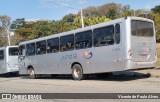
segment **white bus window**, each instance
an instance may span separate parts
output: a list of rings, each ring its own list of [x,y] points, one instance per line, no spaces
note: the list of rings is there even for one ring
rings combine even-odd
[[[81,49],[88,48],[92,47],[92,31],[91,30],[89,31],[81,32],[76,34],[75,37],[75,48],[77,49]]]
[[[27,44],[26,47],[26,56],[31,56],[35,55],[35,43],[29,43],[31,44]]]
[[[149,37],[153,37],[154,33],[153,28],[153,23],[145,21],[142,21],[135,20],[131,21],[131,23],[132,35],[136,36]]]
[[[74,35],[72,34],[73,35],[69,35],[60,37],[60,44],[61,42],[60,46],[60,50],[63,51],[67,51],[75,49],[74,48]]]
[[[46,40],[41,41],[37,42],[36,43],[36,53],[37,55],[41,54],[45,54],[46,52]]]
[[[115,27],[115,43],[118,44],[120,43],[120,24],[116,24]]]
[[[4,58],[4,50],[0,50],[0,60],[3,60]]]
[[[47,53],[52,53],[59,52],[59,38],[54,38],[52,39],[48,39],[47,42],[48,46],[47,47]]]
[[[13,47],[9,48],[9,56],[17,56],[19,51],[18,47]]]
[[[136,36],[137,32],[136,31],[136,21],[132,21],[131,24],[131,31],[132,35]]]
[[[24,48],[25,50],[25,45],[20,45],[19,48],[19,55],[24,55],[23,52]]]
[[[109,26],[105,27],[96,29],[92,32],[94,32],[94,46],[97,47],[102,46],[113,45],[114,43],[114,26]]]
[[[137,21],[137,35],[140,36],[153,36],[153,27],[152,23],[141,21]]]

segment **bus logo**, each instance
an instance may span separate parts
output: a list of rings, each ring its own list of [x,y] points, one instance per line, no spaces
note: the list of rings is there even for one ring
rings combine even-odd
[[[92,58],[93,55],[92,52],[86,51],[83,56],[85,59],[89,59]]]

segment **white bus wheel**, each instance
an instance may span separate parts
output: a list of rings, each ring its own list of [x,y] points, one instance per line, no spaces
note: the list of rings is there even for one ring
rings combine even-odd
[[[35,73],[33,68],[29,68],[28,70],[29,78],[31,79],[35,79],[36,78]]]
[[[78,64],[75,64],[72,68],[72,76],[74,80],[82,80],[83,78],[83,71],[82,67]]]

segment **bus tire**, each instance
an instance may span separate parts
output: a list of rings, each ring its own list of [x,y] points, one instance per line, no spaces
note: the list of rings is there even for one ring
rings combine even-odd
[[[28,70],[29,78],[31,79],[35,79],[36,77],[35,72],[33,68],[29,68]]]
[[[72,76],[74,80],[82,80],[84,75],[83,76],[83,71],[82,67],[78,64],[74,64],[76,65],[73,65],[72,70]]]

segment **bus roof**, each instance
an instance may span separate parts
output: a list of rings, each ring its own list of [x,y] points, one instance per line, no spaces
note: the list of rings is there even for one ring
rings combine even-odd
[[[14,47],[19,47],[14,45],[13,46],[9,46],[1,47],[0,50],[7,48]]]

